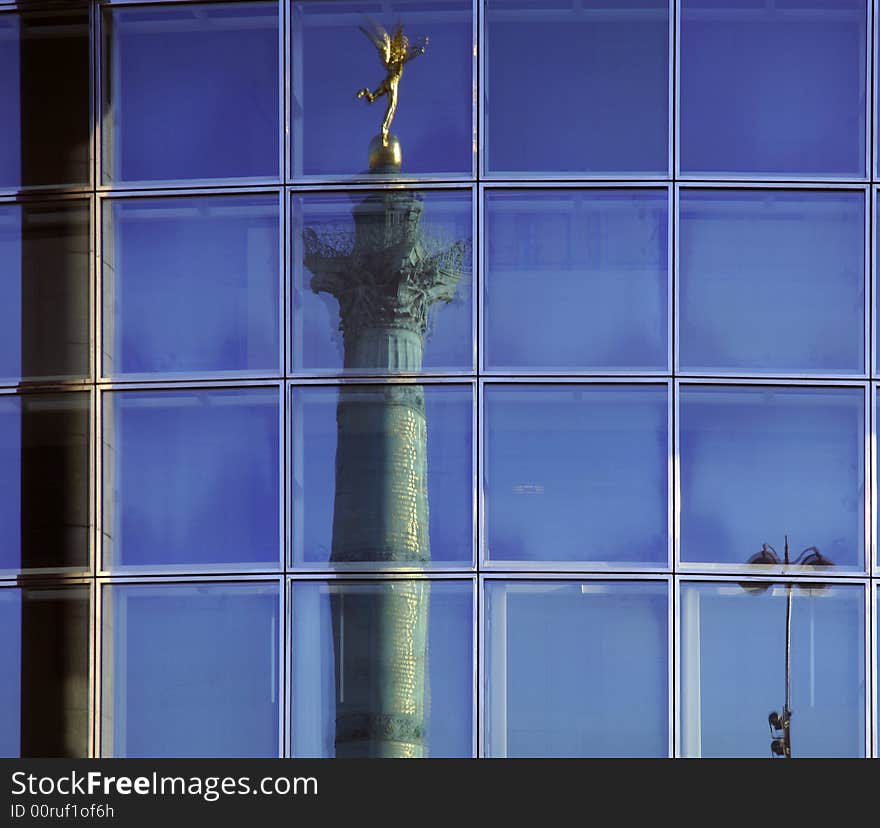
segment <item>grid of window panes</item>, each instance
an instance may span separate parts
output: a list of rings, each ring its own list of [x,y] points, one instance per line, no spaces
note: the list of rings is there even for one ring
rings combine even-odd
[[[878,207],[877,0],[239,0],[0,0],[0,662],[0,756],[351,756],[359,719],[345,716],[378,687],[374,720],[389,721],[394,643],[384,639],[405,603],[417,617],[418,750],[428,756],[769,756],[768,714],[783,711],[789,650],[792,756],[877,756],[877,440],[880,301],[875,276]],[[343,296],[328,260],[354,262],[360,218],[379,204],[416,214],[426,255],[460,252],[447,292],[424,292],[425,330],[401,334],[387,353],[366,336],[357,359],[342,332],[353,309],[372,307],[361,285]],[[419,557],[404,563],[376,544],[368,504],[396,502],[400,472],[368,440],[403,411],[425,427],[407,446],[424,505],[412,533]],[[400,21],[427,49],[406,66],[392,130],[403,148],[401,173],[368,172],[368,147],[386,108],[354,97],[359,88],[377,89],[385,71],[367,34]]]

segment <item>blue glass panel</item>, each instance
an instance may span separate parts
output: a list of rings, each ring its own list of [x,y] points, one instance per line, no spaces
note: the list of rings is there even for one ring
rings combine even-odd
[[[766,543],[774,547],[782,559],[785,535],[789,536],[792,559],[813,545],[838,568],[863,570],[864,547],[864,395],[863,388],[743,387],[685,387],[680,392],[681,557],[683,561],[743,564]]]
[[[312,566],[333,560],[336,567],[346,558],[349,563],[405,562],[411,565],[471,566],[473,541],[473,394],[471,388],[451,385],[395,386],[408,395],[397,399],[393,386],[356,385],[344,387],[301,387],[292,389],[292,544],[295,564]],[[397,521],[415,534],[396,538],[394,525]],[[339,523],[336,555],[334,551],[334,519]],[[343,525],[350,514],[360,523]],[[409,497],[413,493],[424,502],[420,505]],[[361,552],[354,561],[351,551],[356,548]],[[340,452],[340,433],[344,439],[344,450]]]
[[[689,757],[767,757],[771,755],[768,715],[774,711],[782,713],[785,700],[786,615],[789,590],[792,599],[790,630],[791,757],[861,757],[865,755],[865,627],[864,594],[862,585],[794,585],[754,583],[683,583],[681,588],[682,640],[682,755]]]
[[[666,565],[668,558],[668,399],[666,386],[541,385],[525,386],[485,385],[484,441],[485,449],[484,486],[487,555],[491,560],[594,561],[635,565]]]
[[[486,744],[488,757],[659,757],[668,756],[668,599],[666,583],[511,581],[487,581],[486,679],[487,683]]]
[[[208,584],[115,585],[104,590],[103,669],[103,715],[105,723],[103,755],[121,757],[278,757],[279,749],[278,651],[280,637],[279,588],[276,583],[226,583]]]
[[[59,394],[0,395],[0,571],[83,570],[89,565],[90,508],[89,485],[90,431],[89,395],[71,392]]]
[[[731,0],[682,0],[680,88],[681,106],[681,169],[688,173],[730,172],[735,174],[861,176],[865,175],[866,51],[867,0],[799,0],[771,4]]]
[[[279,370],[279,203],[275,195],[110,200],[104,207],[104,373],[110,375],[161,372],[232,372],[273,373]]]
[[[89,28],[87,7],[81,3],[81,8],[60,9],[34,14],[0,13],[0,188],[13,188],[33,186],[85,185],[89,182],[90,136],[89,87]]]
[[[470,581],[368,581],[294,582],[292,588],[291,748],[293,757],[469,757],[473,755],[473,595]]]
[[[124,181],[279,176],[278,3],[273,2],[170,5],[106,9],[104,21],[110,38],[105,68],[103,180]]]
[[[400,20],[412,44],[422,37],[429,38],[424,55],[407,63],[399,87],[399,103],[390,131],[399,138],[402,149],[402,171],[407,174],[457,173],[471,175],[473,163],[473,16],[471,0],[397,0],[389,5],[308,1],[291,4],[291,144],[295,176],[356,174],[367,170],[369,141],[380,132],[388,99],[382,96],[371,105],[354,97],[359,88],[376,89],[387,74],[374,46],[358,28],[372,19],[392,33]]]
[[[279,401],[277,388],[242,389],[182,390],[147,392],[112,392],[104,401],[104,564],[114,568],[156,566],[230,567],[236,564],[279,566]]]
[[[68,587],[0,588],[0,689],[0,757],[86,757],[89,750],[89,695],[90,683],[89,660],[89,589],[86,585]]]
[[[654,371],[668,369],[668,199],[666,190],[528,190],[490,190],[486,196],[486,269],[483,312],[486,367],[503,370]]]
[[[679,359],[682,370],[786,373],[861,374],[864,370],[865,232],[863,192],[753,190],[737,192],[718,190],[683,190],[680,197]]]
[[[489,171],[666,174],[668,169],[669,15],[667,0],[553,0],[487,0],[487,32],[486,109],[488,125],[487,164]]]
[[[292,365],[296,373],[396,373],[418,371],[467,371],[473,368],[472,200],[470,191],[407,191],[396,204],[393,196],[370,191],[347,194],[294,194],[291,204],[291,264],[293,275],[292,318]],[[375,359],[364,360],[362,346],[370,341],[357,330],[346,343],[341,330],[339,295],[343,298],[351,318],[363,323],[363,331],[390,306],[401,310],[402,324],[392,329],[400,332],[401,341],[375,349]],[[387,225],[400,226],[413,221],[412,214],[419,210],[418,251],[413,254],[417,266],[405,268],[394,246],[394,231],[386,238],[360,216],[384,210],[389,214]],[[462,255],[450,301],[433,298],[434,269],[429,257],[461,249]],[[320,266],[332,266],[336,257],[354,257],[342,266],[343,276],[333,288],[319,287],[330,281],[304,265],[306,255],[313,255]],[[414,319],[420,316],[426,304],[426,330],[420,335],[409,332],[419,326],[409,321],[410,312]],[[354,210],[367,229],[356,245]],[[395,278],[376,280],[375,273],[393,273]]]
[[[83,378],[89,376],[90,324],[90,228],[88,201],[64,201],[0,205],[0,383],[14,384],[22,380],[45,380]]]

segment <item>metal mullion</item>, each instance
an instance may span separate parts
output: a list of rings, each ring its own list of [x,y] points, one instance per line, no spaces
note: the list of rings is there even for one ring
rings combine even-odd
[[[375,180],[362,180],[354,181],[342,180],[324,183],[307,180],[285,185],[285,189],[292,195],[327,195],[336,193],[344,195],[350,192],[362,192],[397,190],[417,193],[427,191],[456,190],[471,192],[473,197],[476,182],[470,178],[454,181],[436,181],[417,179],[411,180],[405,177],[390,177],[382,178],[377,176]]]
[[[656,187],[668,186],[674,179],[668,175],[662,175],[639,173],[626,174],[620,173],[596,174],[577,173],[525,172],[514,172],[505,171],[485,175],[479,180],[491,186],[547,186],[551,187],[568,185],[584,187],[615,186],[627,187],[639,184]]]
[[[138,381],[122,382],[114,380],[108,380],[98,384],[98,389],[104,393],[127,391],[177,391],[203,389],[218,389],[216,390],[243,388],[270,387],[274,386],[280,389],[284,381],[278,377],[269,377],[254,379],[245,377],[226,379],[192,379],[182,378],[176,381],[169,378],[158,379],[154,381]]]
[[[878,494],[878,473],[877,432],[877,423],[878,387],[876,383],[872,382],[867,394],[868,400],[868,461],[868,524],[866,537],[869,557],[867,572],[873,577],[880,577],[880,556],[878,552],[878,509],[880,498]]]
[[[877,293],[877,236],[878,232],[877,211],[878,196],[880,192],[875,184],[869,188],[868,199],[868,215],[869,239],[867,244],[869,264],[868,290],[866,294],[867,313],[870,318],[870,335],[868,371],[870,377],[875,377],[880,369],[876,359],[878,336],[877,330],[878,326],[877,314],[875,305]]]
[[[292,387],[325,386],[353,386],[357,385],[368,386],[408,385],[449,385],[472,386],[477,382],[477,378],[471,374],[454,375],[446,374],[442,375],[402,374],[388,375],[378,374],[374,376],[317,376],[288,378],[285,382]]]
[[[278,193],[282,190],[281,186],[276,184],[263,184],[250,186],[245,184],[237,185],[219,184],[210,187],[188,186],[181,182],[182,186],[175,186],[160,190],[153,188],[128,188],[124,189],[116,188],[102,188],[97,196],[102,202],[112,200],[139,199],[147,200],[179,197],[220,196],[269,195]]]
[[[880,659],[880,651],[878,651],[878,634],[877,630],[880,601],[880,584],[873,580],[869,584],[872,611],[869,615],[870,624],[869,637],[869,659],[867,673],[871,687],[871,700],[868,718],[870,725],[872,748],[871,756],[876,759],[880,756],[880,739],[878,735],[880,712],[880,691],[878,685],[880,678],[878,663]]]
[[[488,176],[487,142],[489,131],[488,126],[489,108],[486,102],[486,97],[489,91],[487,79],[488,75],[486,64],[489,59],[488,33],[485,11],[489,0],[476,0],[473,4],[476,29],[476,76],[475,115],[476,137],[476,157],[473,172],[478,182]]]

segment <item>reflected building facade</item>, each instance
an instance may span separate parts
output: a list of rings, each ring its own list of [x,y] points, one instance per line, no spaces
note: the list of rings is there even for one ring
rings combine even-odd
[[[877,756],[877,321],[877,3],[872,0],[583,0],[451,0],[340,4],[329,0],[0,0],[0,661],[0,754],[11,756],[772,756],[769,714],[788,710],[791,756]],[[368,17],[429,41],[425,54],[406,68],[393,127],[403,153],[401,167],[365,163],[383,113],[354,96],[384,70],[360,28]],[[833,567],[756,552],[790,543],[793,556],[814,546]]]

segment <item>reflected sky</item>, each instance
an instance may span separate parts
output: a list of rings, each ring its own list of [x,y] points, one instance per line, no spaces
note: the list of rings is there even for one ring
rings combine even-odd
[[[228,583],[212,584],[117,585],[104,588],[103,675],[104,755],[120,757],[276,757],[279,751],[278,649],[279,623],[279,586],[274,583]]]
[[[668,168],[669,25],[667,0],[594,0],[546,3],[542,0],[488,0],[486,18],[488,56],[485,101],[488,123],[488,167],[491,172],[522,171],[665,174]]]
[[[865,174],[865,81],[867,0],[796,0],[782,4],[755,3],[744,0],[681,0],[681,168],[684,173],[718,172],[799,175],[861,176]]]
[[[278,6],[276,2],[172,5],[106,9],[104,19],[110,46],[105,66],[104,135],[103,180],[124,181],[279,176]]]
[[[541,384],[530,386],[487,385],[484,390],[485,410],[485,515],[487,556],[494,561],[595,561],[622,564],[665,565],[668,557],[667,523],[668,453],[668,398],[666,386],[594,386]]]
[[[683,386],[680,399],[681,557],[683,561],[743,564],[766,543],[781,551],[785,535],[789,536],[794,558],[804,547],[815,546],[838,567],[862,570],[864,551],[864,394],[863,388],[731,387]]]
[[[486,195],[486,264],[483,304],[485,363],[492,370],[539,370],[656,371],[668,368],[668,196],[666,190],[528,190],[489,191]]]
[[[487,750],[490,757],[662,757],[668,755],[667,585],[663,583],[488,581],[487,586]]]
[[[782,710],[785,698],[785,656],[786,588],[778,584],[764,590],[745,589],[736,584],[683,583],[682,588],[682,753],[686,756],[719,757],[769,757],[770,751],[769,712]],[[865,750],[865,719],[864,594],[862,585],[843,585],[817,589],[794,589],[791,628],[791,665],[792,757],[863,757]]]
[[[864,224],[865,201],[863,192],[753,190],[737,192],[714,190],[683,190],[680,195],[679,268],[679,357],[681,369],[711,373],[716,371],[860,374],[864,369],[864,303],[865,299]]]
[[[279,562],[279,400],[276,388],[181,390],[150,392],[114,392],[105,396],[104,424],[113,426],[104,443],[104,554],[108,565],[115,567],[195,565],[225,567],[240,565],[277,567]]]
[[[236,372],[275,373],[279,366],[279,205],[277,195],[197,197],[112,200],[104,204],[104,372],[109,375],[148,373]]]

